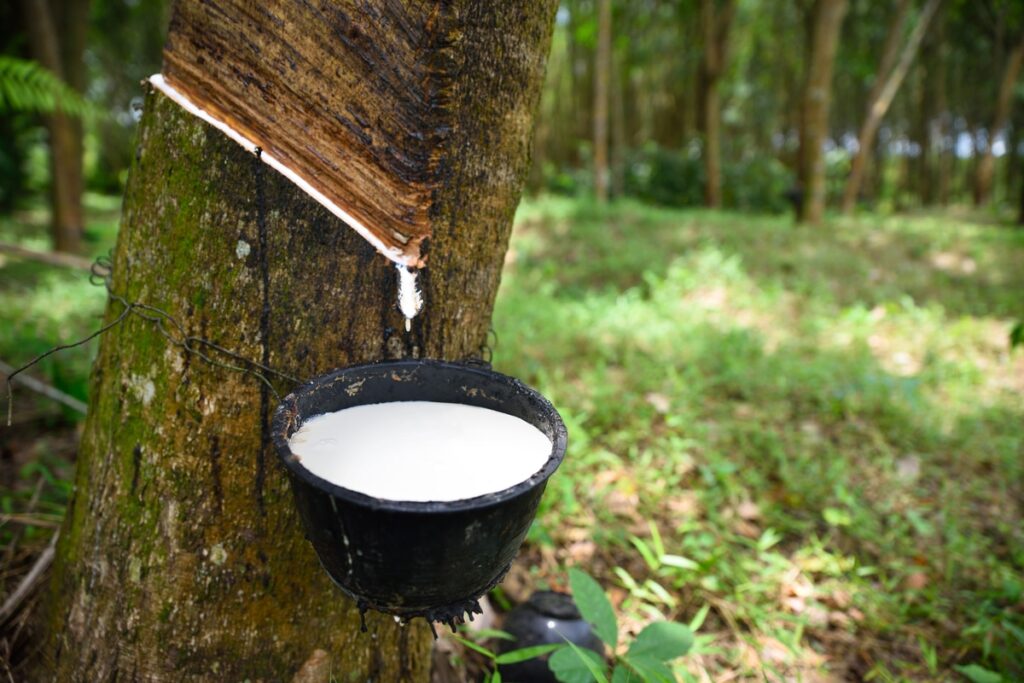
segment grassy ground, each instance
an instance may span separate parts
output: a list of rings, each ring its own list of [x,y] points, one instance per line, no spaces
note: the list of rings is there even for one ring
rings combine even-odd
[[[76,421],[81,416],[15,386],[12,427],[0,426],[0,594],[6,598],[32,565],[60,521],[71,490],[73,460],[77,447]],[[0,360],[17,367],[57,344],[72,343],[99,327],[105,299],[104,290],[89,285],[88,272],[50,266],[0,254]],[[48,358],[31,370],[30,374],[78,398],[85,400],[90,366],[96,342]],[[119,200],[90,194],[85,199],[87,225],[84,244],[91,257],[107,252],[114,245],[119,213]],[[49,249],[47,212],[42,206],[0,218],[0,241],[42,251]],[[28,624],[36,593],[0,628],[0,671],[10,674],[5,668],[24,658],[30,638]],[[2,399],[0,413],[6,425],[7,401]]]
[[[101,288],[90,286],[87,275],[74,269],[60,268],[6,256],[0,256],[0,359],[17,366],[54,345],[74,341],[85,331],[90,331],[102,315],[105,296]],[[104,254],[114,246],[121,202],[114,198],[87,194],[85,202],[87,222],[84,244],[89,258]],[[85,399],[89,364],[95,349],[92,345],[81,349],[71,350],[44,362],[34,373],[80,399]],[[48,211],[41,207],[0,218],[0,241],[41,251],[51,248],[47,229]]]
[[[699,654],[686,659],[684,671],[712,680],[854,677],[875,680],[966,680],[952,667],[968,664],[1000,672],[1006,681],[1024,679],[1024,353],[1007,348],[1011,321],[1024,317],[1024,231],[933,216],[835,221],[820,229],[794,226],[788,219],[695,211],[663,211],[626,203],[604,211],[565,200],[549,199],[522,205],[496,313],[496,367],[524,378],[554,400],[569,424],[571,447],[563,469],[552,482],[532,537],[532,581],[541,582],[560,564],[578,562],[600,578],[636,625],[658,614],[687,621],[705,604],[712,606]]]
[[[1006,681],[1024,679],[1024,429],[1024,351],[1008,352],[1010,320],[1024,318],[1024,232],[943,216],[836,221],[820,229],[793,226],[788,219],[702,211],[664,211],[627,203],[603,211],[569,200],[526,201],[520,212],[495,317],[497,367],[537,386],[557,404],[570,427],[571,447],[565,466],[552,482],[516,580],[528,586],[558,579],[565,564],[582,565],[609,589],[629,630],[658,615],[687,621],[708,605],[698,652],[681,662],[680,674],[703,680],[787,679],[966,680],[952,667],[968,664],[1000,672]],[[96,327],[105,297],[82,274],[0,258],[0,359],[16,365],[56,342],[67,342]],[[69,471],[57,440],[37,439],[13,455],[9,431],[1,505],[6,513],[23,511],[37,486],[44,492],[35,512],[41,523],[51,522],[66,494]],[[84,398],[91,348],[55,356],[36,374]],[[116,229],[117,202],[91,197],[88,242],[94,255],[110,249]],[[0,222],[0,240],[45,248],[43,213],[29,212]],[[39,403],[41,433],[70,419]],[[18,392],[19,410],[34,410],[31,396]]]

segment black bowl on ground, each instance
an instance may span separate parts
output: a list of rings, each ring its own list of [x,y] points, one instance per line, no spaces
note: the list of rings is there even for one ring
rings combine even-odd
[[[545,484],[563,459],[567,442],[566,428],[556,410],[543,396],[519,381],[485,367],[432,360],[400,360],[348,367],[317,377],[284,398],[272,418],[272,440],[289,476],[302,523],[324,569],[344,592],[355,599],[361,611],[372,609],[407,619],[419,616],[453,626],[480,609],[477,599],[502,580],[532,522]],[[397,401],[434,401],[478,406],[518,417],[536,427],[552,441],[552,451],[544,466],[530,478],[510,488],[477,497],[448,502],[395,501],[372,497],[331,483],[306,470],[289,448],[289,439],[307,418],[356,406]]]
[[[514,640],[501,640],[501,653],[529,647],[570,642],[580,647],[589,649],[604,657],[605,646],[579,612],[571,595],[553,591],[537,591],[525,602],[508,612],[501,629],[512,635]],[[541,657],[499,667],[503,680],[520,683],[559,683],[548,667],[549,654]]]

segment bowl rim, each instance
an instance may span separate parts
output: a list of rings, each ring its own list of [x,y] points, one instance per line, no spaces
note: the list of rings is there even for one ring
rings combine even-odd
[[[458,513],[498,505],[545,484],[564,459],[568,440],[567,430],[559,412],[541,393],[516,378],[495,371],[485,364],[475,364],[434,359],[403,359],[399,360],[384,360],[347,366],[318,375],[300,385],[283,398],[275,409],[271,421],[271,440],[280,460],[292,476],[320,491],[363,507],[379,510],[413,513]],[[539,411],[549,417],[553,426],[552,449],[544,465],[528,478],[508,488],[474,497],[450,501],[408,501],[377,498],[342,486],[319,477],[303,466],[299,458],[290,451],[288,429],[298,414],[297,402],[300,395],[311,392],[350,373],[374,369],[415,370],[421,367],[430,367],[434,369],[481,376],[504,383],[527,396],[529,401],[536,404]]]

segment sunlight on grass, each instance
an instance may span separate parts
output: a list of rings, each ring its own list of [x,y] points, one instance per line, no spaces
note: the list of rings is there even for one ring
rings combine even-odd
[[[619,586],[622,605],[641,624],[653,610],[686,621],[706,602],[713,606],[714,647],[688,661],[690,674],[795,676],[822,669],[844,674],[856,647],[869,653],[854,674],[929,679],[929,643],[947,665],[969,657],[1011,674],[1021,674],[1024,619],[1013,607],[1024,591],[1020,493],[1024,478],[1024,356],[1007,348],[1011,321],[1022,313],[1024,236],[1004,228],[962,224],[934,217],[844,220],[820,229],[796,227],[784,219],[698,211],[672,212],[627,203],[605,211],[565,200],[547,199],[522,205],[495,317],[498,368],[534,383],[559,406],[570,428],[570,450],[562,473],[552,483],[531,542],[560,561],[583,560],[608,584]],[[667,565],[639,551],[637,543],[651,543],[650,521],[664,538],[665,555],[683,558]]]
[[[706,605],[711,608],[693,653],[678,664],[685,680],[832,676],[936,680],[955,663],[978,662],[1012,679],[1023,675],[1024,519],[1024,353],[1007,348],[1011,322],[1024,317],[1024,234],[997,226],[965,223],[937,216],[841,219],[819,229],[794,226],[787,218],[651,208],[629,202],[604,210],[576,200],[546,199],[522,204],[495,313],[496,367],[536,386],[557,404],[571,432],[568,460],[548,488],[526,552],[537,585],[574,561],[602,580],[633,633],[658,614],[688,622]],[[15,364],[97,328],[105,296],[81,273],[0,257],[0,358]],[[63,390],[84,398],[94,345],[55,356],[37,372]],[[91,196],[87,245],[92,256],[108,251],[116,235],[117,201]],[[45,249],[44,212],[30,211],[0,222],[0,240]]]
[[[4,311],[0,332],[0,358],[16,367],[55,345],[70,343],[88,334],[100,325],[106,296],[101,288],[90,285],[87,272],[36,263],[0,254],[0,310]],[[67,350],[42,362],[32,372],[63,391],[82,399],[86,397],[88,372],[96,349],[96,342],[83,347]],[[91,256],[97,256],[111,250],[116,236],[120,206],[119,199],[91,194],[85,197],[87,224],[84,243]],[[46,209],[39,207],[0,219],[0,241],[42,251],[49,250]]]

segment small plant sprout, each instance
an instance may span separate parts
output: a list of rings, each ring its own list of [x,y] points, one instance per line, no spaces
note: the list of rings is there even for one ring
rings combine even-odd
[[[612,605],[598,583],[585,573],[577,569],[569,569],[570,585],[577,605],[581,614],[612,653],[611,665],[597,653],[568,643],[553,653],[549,661],[550,668],[561,683],[673,683],[676,679],[668,663],[690,651],[694,643],[692,631],[687,625],[666,621],[655,621],[644,628],[628,646],[624,654],[618,654],[618,624]]]
[[[561,644],[547,644],[523,648],[499,654],[478,643],[463,637],[452,635],[453,639],[490,660],[494,670],[485,674],[484,683],[502,683],[502,676],[497,666],[514,664],[545,655],[563,647]],[[476,633],[476,637],[482,640],[489,639],[514,640],[514,636],[503,631],[490,629],[484,629]]]

